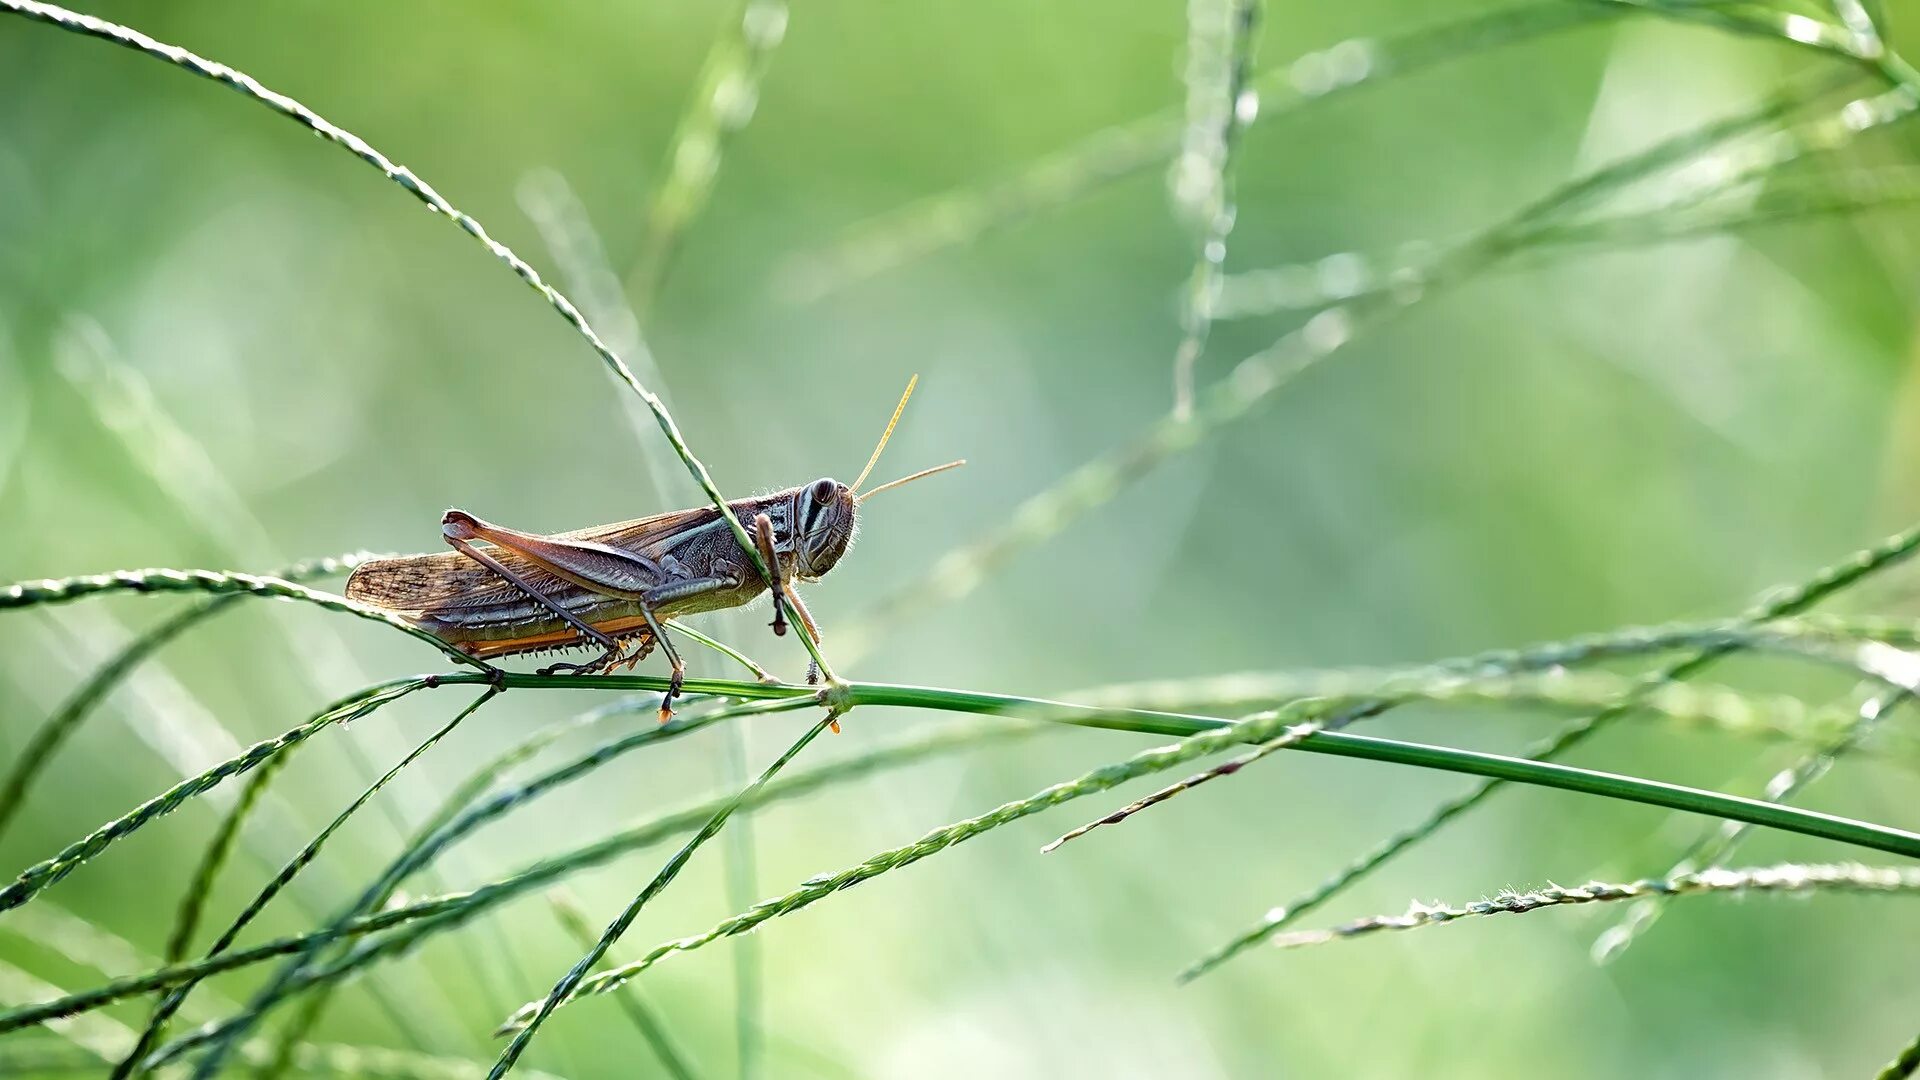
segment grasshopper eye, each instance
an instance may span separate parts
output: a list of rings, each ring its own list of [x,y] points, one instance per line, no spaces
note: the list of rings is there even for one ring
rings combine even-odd
[[[835,500],[837,493],[837,485],[831,478],[822,478],[814,483],[810,493],[814,502],[821,504],[829,504]]]

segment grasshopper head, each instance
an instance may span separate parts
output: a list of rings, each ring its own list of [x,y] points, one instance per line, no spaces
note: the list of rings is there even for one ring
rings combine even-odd
[[[873,470],[918,381],[915,375],[909,382],[867,464],[851,486],[824,477],[802,488],[794,489],[791,514],[795,571],[801,579],[816,580],[834,567],[847,551],[855,534],[858,504],[870,496],[965,463],[958,461],[928,469],[858,494],[859,490]]]
[[[797,576],[807,580],[816,580],[832,569],[849,548],[855,532],[857,500],[850,487],[830,478],[822,478],[799,490],[795,499],[795,558]]]

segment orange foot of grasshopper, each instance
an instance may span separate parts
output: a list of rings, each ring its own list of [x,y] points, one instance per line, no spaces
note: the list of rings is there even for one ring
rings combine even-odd
[[[681,695],[684,681],[684,670],[677,668],[671,674],[669,688],[664,695],[658,711],[658,720],[663,725],[669,722],[673,718],[672,700]]]

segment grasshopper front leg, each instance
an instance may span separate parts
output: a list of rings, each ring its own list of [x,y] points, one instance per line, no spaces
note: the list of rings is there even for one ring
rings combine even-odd
[[[773,619],[770,625],[776,636],[784,636],[786,628],[783,600],[792,607],[813,642],[817,645],[821,639],[819,628],[797,593],[781,572],[773,537],[773,528],[770,516],[764,512],[756,516],[754,524],[754,540],[770,571],[769,585],[773,594]],[[819,680],[818,661],[809,661],[806,681],[810,686]]]

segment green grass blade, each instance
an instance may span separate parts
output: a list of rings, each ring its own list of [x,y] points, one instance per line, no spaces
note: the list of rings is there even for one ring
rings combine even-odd
[[[1879,724],[1883,717],[1911,697],[1909,692],[1897,691],[1871,698],[1854,713],[1853,722],[1825,744],[1774,775],[1764,787],[1764,798],[1771,802],[1786,802],[1824,775],[1839,757],[1856,749]],[[1679,856],[1668,876],[1721,867],[1751,830],[1741,823],[1725,822],[1705,832]],[[1611,962],[1651,927],[1665,907],[1659,896],[1649,896],[1634,902],[1620,921],[1597,937],[1591,952],[1597,963]]]
[[[967,244],[1032,217],[1076,202],[1115,182],[1160,166],[1178,153],[1186,124],[1180,108],[1169,108],[1096,133],[1001,180],[933,196],[855,227],[849,235],[829,248],[795,257],[782,271],[783,292],[806,303],[951,247]],[[1525,4],[1477,14],[1379,38],[1348,40],[1260,72],[1253,81],[1263,123],[1446,62],[1639,13],[1632,5],[1556,3]]]
[[[1721,893],[1765,893],[1792,894],[1818,892],[1912,893],[1920,890],[1920,868],[1873,867],[1850,863],[1826,865],[1784,865],[1732,870],[1710,869],[1624,883],[1591,882],[1577,887],[1552,886],[1524,892],[1503,891],[1493,898],[1455,906],[1414,903],[1405,914],[1372,916],[1323,930],[1293,932],[1275,937],[1272,943],[1282,949],[1325,944],[1384,932],[1412,930],[1500,914],[1525,914],[1550,908],[1654,898],[1665,899]]]
[[[1244,360],[1201,395],[1191,416],[1166,415],[1125,445],[1079,466],[1051,487],[1021,502],[1002,526],[941,556],[925,576],[884,598],[853,625],[838,631],[837,652],[858,655],[871,645],[881,627],[919,609],[959,599],[994,577],[992,572],[1018,552],[1059,534],[1068,524],[1111,499],[1159,465],[1241,419],[1298,376],[1345,347],[1359,332],[1387,321],[1413,306],[1477,277],[1520,250],[1525,230],[1596,196],[1628,186],[1728,140],[1766,128],[1799,103],[1816,99],[1830,88],[1818,82],[1738,115],[1697,128],[1567,183],[1443,252],[1412,281],[1365,294],[1319,312],[1298,330]],[[1896,93],[1851,103],[1830,118],[1836,132],[1852,120],[1853,135],[1911,114],[1915,100]]]
[[[1438,807],[1417,824],[1392,836],[1307,893],[1277,909],[1184,972],[1182,978],[1187,981],[1204,974],[1276,932],[1444,827],[1447,823],[1481,803],[1499,789],[1503,779],[1495,777]],[[1920,527],[1915,527],[1820,571],[1806,582],[1774,591],[1747,612],[1748,621],[1759,623],[1798,615],[1825,599],[1877,573],[1907,561],[1920,547]],[[1628,699],[1613,707],[1572,722],[1526,755],[1528,760],[1544,762],[1575,748],[1597,731],[1633,708],[1637,702]],[[1644,681],[1646,691],[1691,677],[1738,650],[1728,645],[1699,650],[1659,669]]]
[[[511,900],[546,887],[570,875],[697,828],[732,797],[730,793],[663,815],[567,853],[551,856],[518,873],[468,892],[424,899],[356,919],[339,928],[281,938],[231,951],[218,958],[157,968],[54,1000],[0,1011],[0,1034],[22,1030],[51,1018],[79,1014],[155,990],[164,989],[330,943],[447,919],[435,929],[447,930]],[[804,797],[844,782],[940,756],[1001,742],[1031,738],[1048,730],[1044,727],[967,724],[904,737],[846,759],[779,779],[760,791],[745,805],[757,807]],[[363,954],[349,970],[356,970],[372,959],[392,955],[424,939],[424,934],[402,940],[394,937],[374,958]]]
[[[317,857],[327,840],[384,787],[501,691],[491,686],[441,728],[429,736],[389,770],[374,781],[281,868],[279,872],[262,887],[204,954],[210,960],[228,950],[243,931],[288,884]],[[161,1001],[133,1048],[115,1068],[115,1079],[129,1075],[145,1055],[159,1042],[167,1022],[178,1012],[195,984],[189,982],[176,988]],[[170,947],[167,959],[175,962],[184,951],[184,941],[177,952]],[[275,763],[270,763],[255,775],[266,776]],[[285,762],[284,754],[274,762]]]
[[[15,881],[0,890],[0,912],[20,906],[123,838],[229,778],[250,771],[332,725],[356,719],[427,685],[422,679],[396,679],[365,688],[322,711],[307,722],[276,737],[254,744],[241,754],[175,786],[124,815],[109,822],[51,858],[22,871]]]
[[[70,739],[102,700],[136,667],[174,638],[230,605],[238,598],[227,596],[197,602],[146,631],[95,670],[29,737],[0,782],[0,835],[4,834],[19,810],[31,786],[58,750]]]
[[[703,826],[676,852],[642,891],[622,911],[586,953],[522,1022],[516,1024],[510,1041],[489,1073],[489,1080],[502,1080],[511,1070],[556,1007],[570,996],[604,957],[608,949],[624,935],[645,905],[667,887],[700,847],[723,828],[728,818],[767,784],[806,747],[837,721],[839,711],[829,711],[776,758],[751,784],[713,814]]]
[[[635,749],[727,719],[800,708],[811,704],[811,696],[784,698],[720,709],[703,716],[682,718],[661,727],[638,732],[603,745],[516,788],[500,793],[467,811],[436,833],[422,838],[400,854],[362,894],[329,921],[328,933],[284,964],[249,1003],[247,1009],[211,1041],[212,1047],[199,1068],[216,1067],[241,1036],[291,992],[316,952],[352,920],[373,911],[409,875],[428,866],[443,851],[476,828]],[[587,684],[609,688],[644,677],[589,676]],[[468,680],[441,676],[439,685],[456,685]],[[510,687],[515,684],[510,675],[503,685]],[[555,676],[529,676],[539,681]],[[150,1056],[149,1065],[158,1063]]]
[[[417,174],[387,157],[359,136],[330,121],[293,98],[270,89],[246,73],[153,38],[132,28],[37,0],[0,0],[1,9],[62,30],[103,40],[216,82],[295,122],[376,169],[431,210],[453,222],[536,292],[587,342],[608,369],[646,405],[679,458],[725,520],[745,553],[763,577],[770,573],[752,539],[717,488],[705,464],[694,454],[662,400],[640,382],[626,363],[604,341],[575,306],[514,251],[493,237],[476,219],[455,207]],[[829,678],[832,672],[805,631],[799,635]],[[0,607],[7,606],[5,592],[0,590]],[[774,602],[785,605],[776,590]]]
[[[784,0],[744,0],[708,53],[687,110],[683,114],[667,151],[662,182],[649,206],[643,243],[627,283],[641,317],[649,313],[669,274],[687,232],[710,200],[728,143],[748,124],[756,109],[760,86],[775,52],[784,37],[790,11]]]
[[[1059,805],[1247,742],[1258,744],[1312,720],[1324,704],[1308,702],[1240,723],[1177,714],[1098,710],[1039,700],[917,687],[853,684],[848,697],[862,703],[1021,715],[1054,721],[1184,736],[1180,742],[1150,749],[975,817],[937,828],[912,843],[880,853],[838,872],[809,879],[790,893],[759,903],[701,934],[661,944],[628,965],[582,979],[564,1002],[611,991],[670,954],[695,950],[813,904],[841,890],[911,864],[991,830]],[[1682,786],[1532,760],[1321,730],[1310,730],[1297,738],[1292,749],[1488,776],[1766,825],[1920,859],[1920,834]],[[507,1027],[517,1027],[547,1006],[530,1002],[508,1020]]]
[[[682,1050],[676,1046],[664,1021],[636,987],[631,987],[618,996],[618,1002],[652,1051],[665,1073],[677,1080],[694,1080],[695,1076]],[[595,933],[578,901],[561,886],[548,892],[549,904],[564,927],[580,949],[589,949],[595,944]]]

